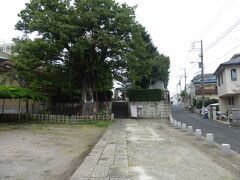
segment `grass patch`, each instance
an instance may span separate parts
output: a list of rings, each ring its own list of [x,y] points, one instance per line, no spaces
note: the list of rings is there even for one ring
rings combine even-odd
[[[113,122],[107,121],[103,122],[98,122],[94,125],[97,127],[101,127],[105,128],[109,127],[112,123]]]
[[[51,128],[66,128],[79,129],[83,128],[87,126],[91,126],[101,128],[106,128],[108,127],[113,123],[109,121],[88,121],[90,122],[85,122],[77,124],[62,124],[43,122],[45,123],[36,123],[38,122],[32,123],[24,123],[16,124],[10,123],[12,124],[3,123],[5,124],[0,124],[0,132],[9,130],[18,129],[29,129],[33,130]]]

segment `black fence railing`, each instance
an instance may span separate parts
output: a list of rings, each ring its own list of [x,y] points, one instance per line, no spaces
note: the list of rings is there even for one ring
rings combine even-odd
[[[31,115],[29,114],[0,114],[0,123],[20,123],[27,122],[31,121]]]

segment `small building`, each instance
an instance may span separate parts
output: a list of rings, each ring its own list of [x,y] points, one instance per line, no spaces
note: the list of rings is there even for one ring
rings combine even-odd
[[[235,54],[230,60],[223,63],[219,65],[214,74],[217,78],[219,102],[219,108],[221,112],[228,112],[233,105],[238,106],[240,106],[240,54]]]
[[[9,54],[11,54],[11,49],[13,45],[13,43],[9,43],[1,42],[0,40],[0,53],[3,52]]]
[[[218,99],[217,82],[216,76],[212,73],[208,73],[210,74],[204,74],[204,79],[203,77],[204,85],[204,98],[205,100],[214,99]],[[202,78],[201,74],[199,74],[195,76],[191,81],[190,87],[191,103],[193,102],[193,99],[200,100],[202,99]]]
[[[0,97],[0,113],[4,114],[13,113],[18,113],[19,110],[19,108],[21,113],[28,111],[29,112],[37,112],[43,109],[43,106],[39,103],[35,103],[35,102],[31,100],[27,101],[23,99],[20,100],[20,101],[17,99],[1,99]],[[5,52],[1,52],[0,50],[0,85],[11,86],[25,86],[26,82],[23,80],[17,80],[16,77],[10,77],[8,73],[10,72],[13,67],[14,69],[13,63],[10,58],[12,56],[11,55]],[[20,103],[20,108],[19,105],[19,101]]]
[[[167,89],[167,82],[162,80],[158,80],[156,81],[150,85],[149,89]]]

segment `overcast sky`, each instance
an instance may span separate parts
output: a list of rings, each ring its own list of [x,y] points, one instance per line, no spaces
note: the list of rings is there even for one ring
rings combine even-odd
[[[204,51],[204,55],[205,73],[213,73],[219,64],[230,59],[233,54],[240,52],[240,22],[240,15],[239,11],[240,7],[240,0],[154,0],[116,0],[119,2],[127,2],[130,6],[138,5],[136,12],[137,19],[141,24],[145,26],[159,52],[170,57],[171,62],[170,75],[170,79],[168,88],[172,96],[177,90],[177,84],[181,79],[181,88],[184,89],[184,78],[182,77],[184,73],[184,68],[186,68],[187,76],[187,84],[189,84],[191,80],[200,70],[197,63],[192,64],[188,62],[199,62],[200,60],[199,55],[200,51],[190,51],[192,42],[196,41],[195,47],[199,49],[200,45],[199,40],[203,40],[203,46],[205,50],[210,45],[215,42],[217,43],[209,49]],[[0,20],[1,24],[0,33],[0,41],[10,42],[12,38],[21,34],[15,31],[14,30],[14,26],[18,19],[17,15],[24,6],[24,4],[30,0],[11,0],[3,1],[0,1]],[[178,85],[178,92],[180,88]]]

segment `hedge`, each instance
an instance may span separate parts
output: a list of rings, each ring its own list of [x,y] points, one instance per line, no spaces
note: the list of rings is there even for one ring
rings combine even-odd
[[[164,100],[164,91],[160,89],[146,89],[142,90],[128,90],[128,93],[129,101],[160,101]]]

